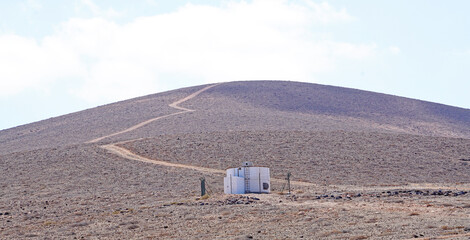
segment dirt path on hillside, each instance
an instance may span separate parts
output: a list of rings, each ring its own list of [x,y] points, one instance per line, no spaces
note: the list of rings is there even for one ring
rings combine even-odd
[[[195,110],[186,108],[178,106],[180,104],[193,98],[197,96],[201,93],[205,91],[218,85],[223,84],[221,83],[217,83],[219,84],[214,84],[206,87],[186,97],[169,104],[170,107],[181,110],[187,112],[188,112],[197,111]]]
[[[164,166],[171,167],[183,168],[197,171],[215,174],[225,174],[225,171],[216,169],[201,167],[189,165],[174,163],[147,158],[136,154],[131,152],[130,150],[117,146],[113,144],[108,144],[110,145],[106,145],[100,146],[103,148],[114,154],[127,159],[150,163]]]
[[[427,189],[431,190],[434,189],[451,190],[470,191],[470,185],[468,184],[454,185],[456,184],[449,185],[433,183],[411,183],[406,185],[394,186],[366,186],[344,185],[337,185],[321,186],[314,183],[291,180],[291,184],[295,186],[320,188],[341,191],[379,191],[396,190],[400,189],[405,190],[420,189],[422,190]],[[132,141],[134,140],[130,140],[101,146],[103,148],[114,154],[127,159],[134,160],[170,167],[184,168],[207,173],[225,175],[225,170],[195,166],[191,165],[174,163],[152,159],[136,154],[125,148],[116,145]],[[271,178],[271,181],[277,183],[285,183],[286,179],[281,179]]]
[[[180,104],[193,98],[197,96],[201,93],[211,88],[221,84],[221,83],[216,84],[210,85],[186,97],[176,101],[168,105],[169,106],[176,109],[181,110],[181,112],[178,112],[150,119],[140,123],[121,131],[117,132],[104,136],[91,140],[85,143],[95,143],[100,141],[104,139],[132,131],[144,126],[152,122],[165,118],[181,114],[188,112],[192,112],[195,111],[195,110],[182,107],[178,106]]]
[[[214,174],[220,174],[225,175],[225,170],[216,169],[212,168],[208,168],[191,165],[174,163],[158,160],[152,159],[136,154],[125,148],[116,145],[124,142],[119,143],[111,144],[100,146],[101,148],[105,149],[110,152],[123,158],[133,160],[149,163],[170,167],[174,167],[188,169],[197,171],[202,172]],[[295,181],[291,181],[292,185],[309,187],[314,186],[318,186],[312,183],[306,182]],[[272,182],[283,183],[287,180],[271,178]],[[130,141],[125,141],[128,142]]]
[[[470,184],[454,185],[447,185],[431,183],[411,183],[406,185],[396,186],[365,186],[343,185],[337,185],[321,186],[314,183],[298,181],[291,181],[291,185],[306,187],[327,188],[332,190],[345,191],[385,191],[395,189],[456,189],[470,191]],[[224,170],[195,166],[191,165],[174,163],[147,158],[134,153],[127,149],[116,145],[124,143],[135,141],[140,139],[133,139],[111,144],[101,146],[101,147],[114,154],[127,159],[139,161],[170,167],[174,167],[187,169],[214,174],[225,174]],[[222,83],[210,85],[191,94],[168,105],[173,108],[177,109],[182,111],[147,120],[124,130],[109,135],[94,139],[86,143],[95,143],[107,138],[135,130],[152,122],[165,118],[189,112],[193,112],[197,110],[182,107],[178,105],[198,96],[200,94],[209,89],[222,84]],[[281,183],[285,183],[286,179],[279,179],[271,178],[271,182]]]

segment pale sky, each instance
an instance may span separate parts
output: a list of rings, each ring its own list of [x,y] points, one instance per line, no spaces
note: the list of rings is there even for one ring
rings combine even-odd
[[[302,0],[291,1],[273,0],[234,1],[186,0],[143,0],[139,1],[115,0],[26,0],[22,1],[0,1],[0,130],[117,101],[178,88],[209,83],[242,80],[291,80],[362,89],[451,105],[470,109],[470,1],[402,0],[387,1],[369,0],[338,0],[324,1]]]

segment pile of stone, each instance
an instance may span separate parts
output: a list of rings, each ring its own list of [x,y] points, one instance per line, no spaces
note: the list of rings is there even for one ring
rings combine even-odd
[[[324,199],[347,200],[351,200],[358,197],[374,197],[379,198],[384,197],[401,196],[399,197],[406,196],[411,196],[415,195],[426,196],[446,196],[453,197],[460,196],[468,194],[470,192],[455,190],[457,191],[448,190],[442,191],[444,190],[393,190],[389,191],[385,191],[377,193],[378,192],[370,193],[347,193],[349,194],[344,193],[326,194],[316,196],[316,199]]]
[[[200,205],[198,206],[211,205],[221,206],[226,205],[244,205],[253,204],[260,200],[259,198],[247,196],[239,195],[241,196],[231,196],[223,200],[216,200],[218,201],[211,200],[205,201],[201,201],[198,199],[196,199],[200,201],[195,202],[190,202],[182,203],[184,202],[163,205],[162,207],[167,207],[173,205],[182,205],[193,206]]]
[[[260,199],[255,197],[243,196],[238,196],[234,197],[230,197],[222,201],[217,201],[216,204],[219,205],[231,205],[246,204],[244,205],[250,204],[257,203],[255,202],[260,200]]]

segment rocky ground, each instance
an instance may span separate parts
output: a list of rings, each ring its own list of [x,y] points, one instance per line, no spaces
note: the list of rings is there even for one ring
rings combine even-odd
[[[170,134],[179,134],[209,132],[245,131],[333,131],[390,132],[453,137],[470,138],[470,110],[382,94],[351,89],[295,82],[266,81],[224,83],[202,93],[195,98],[180,105],[197,111],[160,120],[136,130],[103,141],[121,141]],[[0,131],[0,154],[78,144],[123,130],[144,121],[179,111],[167,105],[201,89],[206,86],[196,86],[127,100]]]
[[[321,85],[286,82],[233,82],[218,85],[175,107],[168,106],[184,99],[205,86],[181,89],[115,103],[6,130],[0,131],[0,239],[409,239],[470,239],[470,110],[381,94]],[[271,194],[223,195],[223,169],[240,166],[242,161],[252,161],[257,166],[265,166],[271,168]],[[106,145],[125,148],[148,162],[141,162],[102,147]],[[200,197],[200,177],[206,178],[209,195]],[[292,173],[293,186],[289,195],[284,178],[288,172]],[[187,168],[159,164],[149,159],[183,164]],[[125,132],[121,131],[161,116],[165,117]],[[178,115],[168,115],[180,111],[182,106],[189,109]],[[188,166],[205,167],[193,169]]]
[[[451,239],[468,239],[470,232],[470,184],[450,182],[418,185],[402,184],[386,184],[380,181],[354,185],[344,173],[344,185],[325,184],[318,186],[293,186],[292,193],[288,196],[284,181],[272,183],[274,190],[271,194],[222,195],[222,174],[204,174],[193,170],[168,167],[124,159],[110,153],[95,144],[90,144],[9,154],[1,157],[0,239],[127,239],[132,238],[145,239],[290,239],[294,238],[315,239],[391,239],[447,237]],[[199,198],[199,177],[206,177],[211,195],[209,197]],[[182,163],[191,163],[203,148],[193,141],[193,156],[186,158],[174,151]],[[180,136],[180,140],[199,140],[204,135]],[[448,150],[459,156],[466,153],[464,147]],[[142,140],[142,146],[155,145],[155,139]],[[258,133],[239,133],[251,135],[254,141],[263,136]],[[466,146],[467,142],[456,139],[456,146]],[[153,155],[156,148],[148,148],[148,155]],[[300,172],[293,172],[294,179],[301,176]],[[126,144],[130,146],[141,146],[136,142]],[[268,133],[274,135],[284,133]]]
[[[465,160],[470,157],[470,140],[466,139],[421,136],[404,134],[371,133],[338,131],[328,132],[273,131],[267,132],[250,132],[208,133],[177,135],[170,135],[128,142],[122,145],[140,155],[155,159],[162,159],[166,161],[219,169],[225,169],[238,166],[244,161],[252,161],[258,166],[267,166],[271,168],[272,177],[283,178],[290,172],[298,180],[324,185],[340,184],[363,185],[402,185],[410,183],[470,183],[470,162]]]

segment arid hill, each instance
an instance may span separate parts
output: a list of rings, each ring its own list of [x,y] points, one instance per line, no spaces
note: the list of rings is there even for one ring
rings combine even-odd
[[[450,137],[470,138],[470,110],[395,96],[345,88],[306,83],[273,81],[255,81],[251,82],[233,82],[220,84],[200,94],[196,100],[184,102],[182,106],[199,110],[194,112],[172,118],[161,119],[138,129],[109,139],[124,140],[169,134],[186,133],[239,131],[291,130],[302,131],[360,131],[389,132]],[[0,154],[18,151],[78,144],[128,128],[149,119],[179,111],[167,105],[206,86],[198,86],[136,98],[37,122],[1,131],[0,136]]]
[[[409,238],[468,239],[470,233],[470,110],[395,96],[352,89],[314,84],[282,81],[246,81],[197,86],[140,97],[0,131],[0,239],[144,239],[251,239],[321,239],[404,239]],[[222,179],[226,168],[238,166],[242,161],[252,161],[257,165],[271,168],[273,194],[230,196],[222,194]],[[210,197],[199,198],[199,177],[206,177],[210,189]],[[292,172],[292,194],[286,195],[285,175]]]

